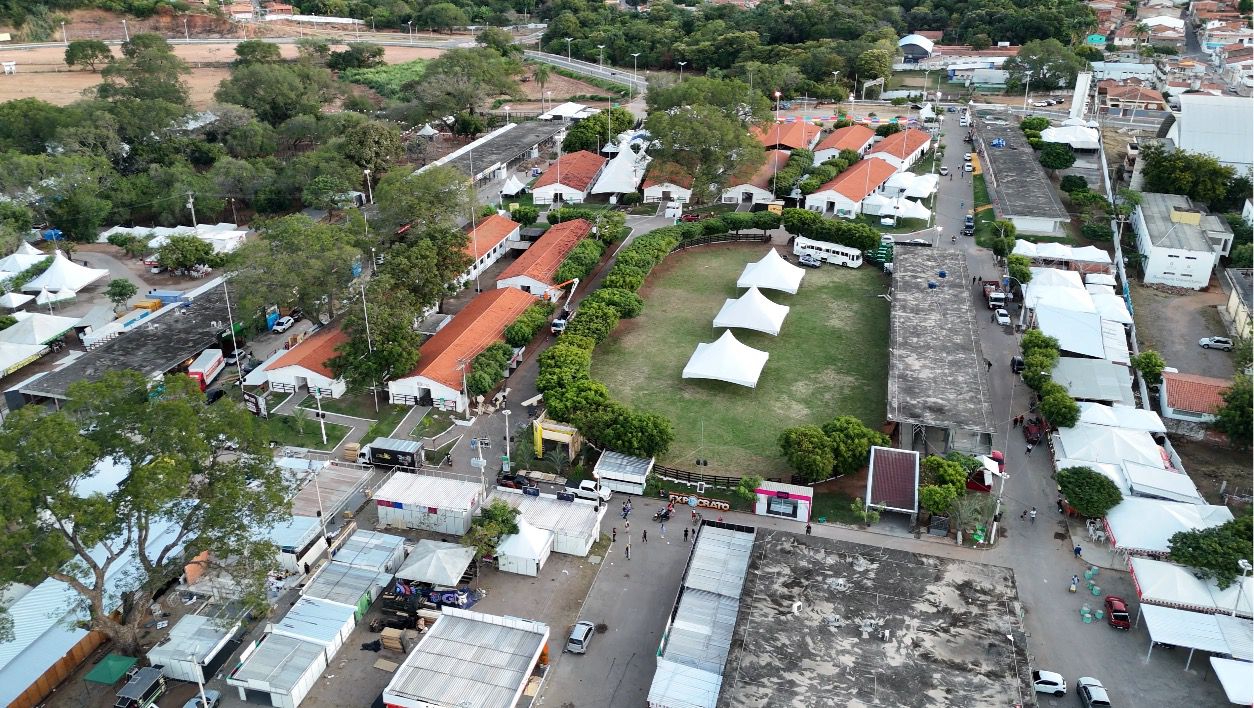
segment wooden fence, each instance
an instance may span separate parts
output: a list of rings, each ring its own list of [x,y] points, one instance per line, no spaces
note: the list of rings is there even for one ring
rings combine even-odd
[[[693,247],[721,243],[745,242],[756,243],[768,243],[772,238],[767,234],[753,235],[745,234],[715,234],[687,240],[682,242],[673,248],[671,253],[681,251]]]

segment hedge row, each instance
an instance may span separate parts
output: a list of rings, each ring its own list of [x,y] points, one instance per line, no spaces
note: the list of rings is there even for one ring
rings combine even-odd
[[[807,209],[783,209],[782,225],[790,234],[851,247],[865,252],[878,248],[880,241],[880,233],[867,224],[841,219],[830,219]]]
[[[505,342],[512,347],[522,347],[529,343],[538,331],[546,325],[549,317],[555,306],[552,302],[540,302],[530,306],[510,325],[504,331]]]
[[[1044,334],[1038,330],[1028,330],[1021,340],[1025,368],[1022,379],[1040,396],[1039,412],[1055,427],[1073,427],[1079,419],[1079,406],[1064,386],[1052,380],[1051,372],[1058,361],[1060,356],[1057,340]]]
[[[555,274],[556,282],[565,282],[577,278],[584,279],[599,262],[605,247],[601,241],[594,239],[583,239],[572,249]]]
[[[471,361],[471,371],[466,378],[468,393],[473,397],[486,394],[504,379],[508,369],[508,363],[513,354],[513,348],[503,341],[498,340],[489,346]]]

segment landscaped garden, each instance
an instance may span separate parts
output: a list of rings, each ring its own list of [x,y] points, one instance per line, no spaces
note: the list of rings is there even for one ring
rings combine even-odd
[[[640,317],[622,322],[613,334],[595,350],[592,375],[607,385],[613,396],[636,409],[659,413],[673,422],[675,439],[660,462],[692,470],[698,457],[710,463],[701,470],[716,474],[756,474],[766,477],[788,476],[792,471],[780,452],[778,436],[786,428],[807,424],[822,424],[841,414],[852,415],[877,429],[885,417],[889,302],[878,296],[885,291],[885,276],[869,266],[855,270],[829,265],[808,272],[797,296],[765,290],[766,297],[792,308],[778,337],[738,328],[733,334],[744,344],[771,354],[755,389],[712,380],[682,379],[680,374],[698,342],[712,342],[722,333],[710,324],[726,299],[744,293],[734,285],[744,266],[763,257],[763,246],[709,246],[671,255],[655,269],[640,293],[646,304]]]

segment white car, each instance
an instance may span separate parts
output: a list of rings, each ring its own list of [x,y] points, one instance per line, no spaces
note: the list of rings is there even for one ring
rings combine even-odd
[[[964,154],[963,158],[965,162],[971,162],[973,158],[973,157],[972,153],[967,152],[969,153],[964,153]]]
[[[949,168],[946,166],[941,166],[939,169],[939,174],[943,176],[948,175],[949,173]]]
[[[973,172],[973,164],[969,162],[968,162],[964,164],[964,168],[963,168],[965,172]]]
[[[278,319],[272,329],[273,332],[278,333],[283,333],[290,329],[295,324],[295,320],[291,317],[285,316]]]
[[[572,488],[569,491],[576,496],[584,499],[593,500],[600,500],[600,502],[609,502],[613,491],[601,485],[596,480],[582,480],[578,487]]]
[[[1035,107],[1047,107],[1053,104],[1047,101],[1038,101],[1031,104]]]
[[[1099,680],[1089,677],[1079,677],[1076,683],[1077,694],[1084,708],[1108,708],[1112,705],[1105,689]]]
[[[1231,339],[1224,337],[1210,337],[1199,340],[1199,346],[1206,349],[1217,349],[1230,352],[1233,348],[1233,343]]]
[[[1065,695],[1067,691],[1067,684],[1065,678],[1060,674],[1054,672],[1041,670],[1035,670],[1031,672],[1036,693],[1046,693],[1051,694],[1056,697],[1060,697]]]
[[[1011,320],[1008,311],[1003,308],[998,308],[994,312],[996,323],[1000,326],[1010,326]]]
[[[202,701],[200,696],[198,695],[189,700],[185,703],[183,708],[216,708],[221,698],[221,693],[216,690],[203,690],[205,701]]]

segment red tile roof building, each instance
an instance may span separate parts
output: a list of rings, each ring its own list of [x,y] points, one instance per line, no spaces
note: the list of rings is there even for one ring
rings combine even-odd
[[[820,163],[835,156],[842,150],[851,150],[863,153],[875,136],[875,131],[862,123],[837,129],[820,141],[814,150],[816,163]],[[829,151],[832,155],[826,155]]]
[[[886,510],[914,514],[918,512],[919,456],[917,452],[876,446],[872,446],[868,471],[868,498],[863,501],[869,506]]]
[[[1165,393],[1164,397],[1168,407],[1173,411],[1212,417],[1223,402],[1221,393],[1232,386],[1232,381],[1198,375],[1169,372],[1164,372],[1162,376]]]
[[[472,225],[468,224],[464,230],[467,236],[466,252],[473,260],[477,260],[492,251],[516,231],[520,229],[521,225],[509,218],[498,214],[494,214]]]
[[[581,150],[563,155],[540,176],[532,186],[533,199],[536,204],[547,204],[557,200],[555,195],[560,194],[560,201],[582,202],[587,195],[607,162],[605,158],[590,152]]]
[[[820,187],[815,192],[834,191],[855,202],[859,202],[871,194],[888,180],[897,171],[892,164],[876,158],[868,158],[860,161]]]
[[[281,392],[311,391],[325,397],[337,398],[346,392],[346,383],[334,375],[327,362],[338,355],[337,348],[349,340],[348,336],[338,327],[321,329],[273,361],[265,370],[266,380],[271,390]]]
[[[721,199],[722,203],[738,203],[743,202],[755,204],[768,203],[775,200],[772,181],[777,171],[785,167],[790,157],[790,152],[782,150],[767,151],[765,162],[754,171],[742,171],[729,180],[729,186],[722,192]]]
[[[790,123],[784,122],[773,123],[766,126],[755,126],[751,131],[752,135],[766,148],[802,149],[811,149],[821,133],[821,128],[814,124],[803,121],[795,121]]]
[[[554,284],[554,276],[564,260],[579,242],[591,233],[592,224],[584,219],[575,219],[554,225],[539,238],[498,276],[497,288],[517,288],[540,296]]]
[[[882,157],[897,166],[899,170],[907,169],[922,155],[931,141],[931,135],[927,132],[911,128],[893,134],[878,143],[869,151],[868,155]]]

